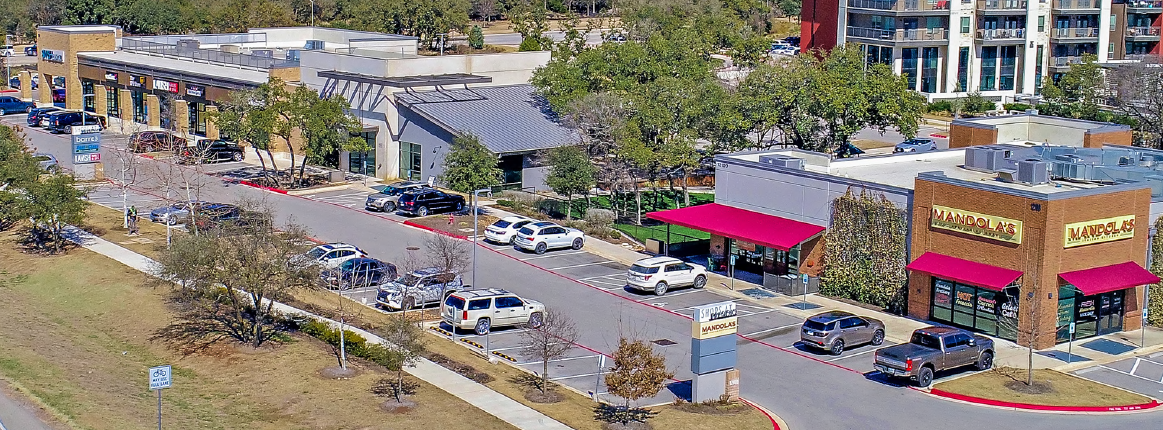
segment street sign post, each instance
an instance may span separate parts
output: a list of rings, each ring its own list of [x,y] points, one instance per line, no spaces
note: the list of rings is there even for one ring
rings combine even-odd
[[[162,417],[161,413],[162,401],[162,389],[169,388],[172,384],[172,369],[170,365],[165,365],[154,367],[149,369],[149,381],[150,389],[157,391],[158,405],[157,413],[158,419],[158,429],[162,430]]]
[[[1072,360],[1072,345],[1076,329],[1076,322],[1071,322],[1069,326],[1069,336],[1070,338],[1068,344],[1068,352],[1067,363],[1069,364]]]
[[[809,278],[807,274],[801,274],[801,278],[803,286],[803,305],[802,309],[806,310],[808,309],[807,304],[807,293],[809,282]]]

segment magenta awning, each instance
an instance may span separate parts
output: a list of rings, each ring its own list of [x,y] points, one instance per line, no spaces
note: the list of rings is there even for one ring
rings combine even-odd
[[[936,253],[927,252],[905,267],[906,269],[930,274],[941,278],[994,290],[1000,291],[1015,281],[1023,272],[971,261]]]
[[[645,214],[648,218],[671,224],[683,226],[697,230],[786,251],[824,231],[824,227],[715,203],[700,205]]]
[[[1134,262],[1126,262],[1117,264],[1062,273],[1058,275],[1068,283],[1074,286],[1086,295],[1092,295],[1144,285],[1158,283],[1160,278]]]

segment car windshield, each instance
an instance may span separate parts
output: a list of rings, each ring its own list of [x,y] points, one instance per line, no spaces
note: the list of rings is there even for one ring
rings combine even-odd
[[[445,305],[453,309],[460,310],[464,309],[465,302],[462,298],[455,296],[450,296],[445,300]]]
[[[46,161],[50,160],[50,157],[46,156],[36,156],[33,158],[37,161]]]
[[[825,324],[821,322],[813,320],[808,320],[803,324],[803,328],[820,331],[825,331]]]
[[[523,235],[530,236],[534,235],[534,231],[530,228],[528,227],[524,227],[519,230],[519,233]]]
[[[327,250],[319,247],[314,248],[307,253],[307,256],[312,259],[316,259],[320,257],[327,252]]]
[[[630,267],[629,270],[636,273],[645,274],[653,274],[658,272],[659,267],[651,267],[635,264]]]
[[[348,260],[341,264],[342,265],[338,268],[342,271],[351,271],[355,264],[356,264],[357,260],[353,259],[352,260]]]
[[[910,343],[930,348],[936,349],[940,349],[940,343],[938,338],[930,334],[924,333],[913,333]]]
[[[381,193],[390,196],[396,195],[400,193],[402,189],[391,186],[387,186],[379,192]]]
[[[508,221],[503,220],[499,220],[492,225],[499,228],[506,228],[513,224],[512,223]]]
[[[407,286],[411,286],[415,285],[419,282],[421,278],[414,275],[410,273],[402,275],[394,282]]]

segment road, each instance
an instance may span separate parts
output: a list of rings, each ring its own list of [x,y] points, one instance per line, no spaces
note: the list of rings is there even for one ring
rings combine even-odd
[[[29,409],[26,405],[8,396],[5,387],[0,388],[0,430],[51,430],[52,428],[40,420],[33,411]]]
[[[989,408],[941,400],[918,391],[886,383],[871,368],[870,348],[848,351],[840,359],[799,349],[794,340],[797,320],[778,310],[752,309],[741,318],[737,357],[742,376],[741,395],[781,416],[794,429],[844,430],[858,428],[972,430],[991,428],[1034,430],[1091,430],[1097,428],[1158,428],[1161,412],[1108,415],[1076,415],[1033,413]],[[688,292],[680,290],[661,298],[624,291],[616,285],[621,265],[592,260],[599,257],[586,253],[554,252],[543,258],[502,247],[482,244],[478,251],[477,279],[465,279],[477,287],[504,288],[568,313],[581,330],[578,342],[594,352],[611,353],[621,335],[675,342],[660,348],[679,380],[690,378],[689,352],[690,321],[684,307],[727,299],[706,291]],[[222,182],[213,177],[198,176],[203,184],[201,200],[233,201],[242,198],[263,198],[277,210],[280,223],[292,220],[307,226],[318,240],[349,242],[386,261],[399,261],[408,246],[421,246],[430,233],[399,224],[397,216],[365,212],[354,195],[345,200],[316,195],[315,199],[276,194]],[[36,128],[27,132],[34,145],[64,160],[69,157],[66,137],[49,135]],[[116,170],[115,157],[105,156],[108,172]],[[9,116],[7,122],[21,121],[23,116]],[[150,187],[149,179],[137,186]],[[159,162],[142,160],[147,165]]]
[[[501,33],[497,34],[486,34],[484,37],[486,44],[517,46],[522,42],[522,36],[518,33]],[[595,29],[588,34],[586,40],[587,44],[594,45],[602,42],[601,29]],[[565,32],[561,31],[550,31],[543,34],[556,42],[563,39]]]

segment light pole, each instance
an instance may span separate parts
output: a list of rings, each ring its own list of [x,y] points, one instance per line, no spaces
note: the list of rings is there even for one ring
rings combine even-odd
[[[1144,285],[1143,304],[1141,312],[1141,335],[1140,348],[1145,347],[1145,335],[1147,324],[1148,315],[1149,285]],[[1156,234],[1157,234],[1157,229],[1152,227],[1148,231],[1148,248],[1146,258],[1146,262],[1148,270],[1151,270],[1153,265],[1153,246]]]
[[[473,203],[472,207],[474,224],[473,249],[472,266],[472,285],[476,286],[475,277],[476,265],[477,259],[476,254],[478,245],[477,245],[479,233],[479,224],[478,220],[479,206],[479,197],[481,193],[488,193],[491,195],[492,189],[479,189],[473,192]]]

